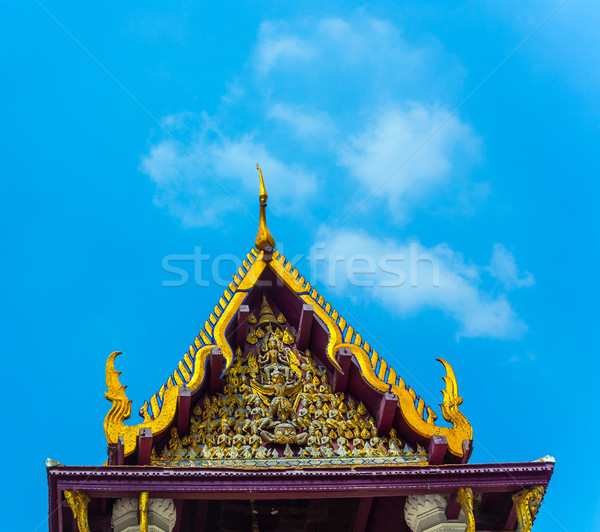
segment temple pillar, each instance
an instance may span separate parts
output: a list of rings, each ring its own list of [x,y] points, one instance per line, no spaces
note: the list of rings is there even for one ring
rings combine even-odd
[[[140,532],[139,505],[139,500],[135,498],[124,498],[116,500],[113,506],[111,522],[113,532]],[[149,499],[147,511],[147,519],[148,525],[147,532],[172,532],[176,521],[176,511],[174,503],[172,499]]]
[[[448,502],[447,496],[439,494],[429,494],[425,495],[412,495],[408,496],[405,504],[404,513],[406,521],[412,532],[465,532],[467,527],[462,511],[457,520],[449,520],[446,515],[446,509]]]

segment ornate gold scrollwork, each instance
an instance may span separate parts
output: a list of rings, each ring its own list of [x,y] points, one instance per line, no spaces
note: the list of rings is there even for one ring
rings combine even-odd
[[[106,368],[106,379],[108,392],[104,395],[112,404],[104,420],[104,430],[108,443],[117,443],[119,436],[123,436],[124,442],[124,456],[129,455],[135,450],[139,429],[145,427],[151,427],[153,434],[158,434],[167,428],[174,417],[177,408],[178,388],[170,381],[170,385],[163,392],[163,407],[159,409],[154,396],[152,402],[154,418],[149,416],[146,403],[140,412],[144,418],[143,422],[134,426],[125,425],[123,421],[129,419],[131,412],[131,401],[127,397],[125,390],[126,386],[121,385],[119,378],[120,372],[115,370],[114,360],[121,352],[114,352],[108,358]],[[195,382],[201,381],[204,371],[204,364],[196,366]],[[197,357],[204,362],[211,347],[198,351]]]
[[[88,520],[88,504],[90,499],[86,494],[79,490],[65,490],[64,493],[66,499],[74,515],[78,526],[79,532],[90,532]]]
[[[115,359],[122,352],[113,352],[108,358],[106,365],[106,378],[107,392],[105,392],[105,398],[113,403],[105,418],[104,424],[104,428],[107,440],[112,441],[109,433],[112,426],[122,425],[123,421],[129,419],[131,415],[131,400],[128,399],[125,392],[126,386],[121,385],[119,377],[121,373],[115,369],[114,363]]]
[[[458,396],[458,384],[453,370],[449,363],[441,358],[437,358],[437,360],[443,364],[446,370],[446,375],[443,379],[445,383],[445,388],[442,392],[443,396],[443,402],[441,406],[444,419],[452,424],[454,428],[459,428],[468,435],[468,440],[472,440],[472,428],[465,416],[460,411],[458,407],[462,404],[463,398]]]
[[[524,489],[514,494],[512,497],[518,522],[518,532],[529,532],[532,530],[533,522],[542,502],[545,491],[545,489],[542,485]]]
[[[248,290],[252,288],[266,267],[266,263],[260,260],[262,255],[253,250],[244,262],[247,271],[243,275],[240,269],[226,290],[220,303],[222,307],[217,313],[213,312],[177,369],[158,393],[151,398],[150,405],[152,413],[148,413],[148,403],[144,405],[140,412],[144,419],[142,423],[132,426],[126,425],[122,422],[129,418],[131,413],[131,403],[125,393],[125,388],[119,381],[120,372],[115,370],[114,361],[119,352],[112,353],[107,360],[106,371],[107,391],[106,398],[113,403],[104,421],[104,430],[109,444],[117,443],[119,435],[124,437],[124,456],[134,453],[140,428],[150,427],[154,435],[164,432],[172,424],[178,404],[179,387],[186,386],[192,393],[204,382],[206,359],[216,346],[220,349],[225,360],[224,372],[228,371],[233,361],[234,355],[226,336],[227,328],[247,295]]]
[[[476,532],[475,524],[475,520],[473,510],[473,490],[469,487],[465,487],[463,488],[459,488],[457,495],[457,498],[460,504],[464,514],[467,520],[467,527],[466,532]]]

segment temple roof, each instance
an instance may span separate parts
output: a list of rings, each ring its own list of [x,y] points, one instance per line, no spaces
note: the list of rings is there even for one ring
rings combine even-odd
[[[172,375],[140,410],[141,424],[131,426],[123,423],[131,416],[131,405],[115,367],[116,351],[109,356],[106,367],[107,399],[113,403],[103,424],[109,445],[119,445],[124,457],[137,457],[137,463],[144,463],[158,444],[164,448],[169,434],[176,428],[188,430],[193,408],[204,397],[210,399],[230,385],[231,371],[236,365],[249,364],[267,338],[259,342],[252,334],[287,335],[292,340],[286,343],[280,338],[282,356],[305,359],[307,366],[300,370],[290,362],[278,362],[285,372],[285,383],[300,390],[312,363],[322,376],[319,382],[331,383],[331,404],[342,404],[339,394],[346,393],[365,406],[364,424],[372,417],[371,424],[383,435],[393,432],[413,450],[427,448],[430,463],[465,463],[470,456],[473,436],[471,426],[459,409],[462,399],[458,394],[457,380],[449,363],[439,358],[446,371],[441,413],[450,426],[436,425],[437,415],[356,330],[351,326],[274,246],[275,242],[266,225],[266,188],[260,171],[260,224],[254,248],[249,252]],[[246,377],[246,383],[257,382],[256,386],[272,386],[271,374],[262,365],[258,371]],[[272,391],[272,397],[263,396],[264,407],[268,409],[276,394]],[[153,443],[145,447],[144,436],[150,437]]]

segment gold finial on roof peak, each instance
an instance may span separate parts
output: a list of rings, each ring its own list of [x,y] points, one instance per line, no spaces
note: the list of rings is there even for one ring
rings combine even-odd
[[[264,183],[264,181],[262,171],[258,163],[255,165],[259,172],[260,187],[259,192],[259,197],[261,201],[265,200],[266,201],[268,197]]]
[[[263,251],[268,244],[271,248],[275,248],[275,241],[267,226],[266,219],[266,209],[268,197],[264,183],[262,172],[258,164],[256,166],[259,172],[260,185],[259,192],[260,215],[259,220],[259,226],[255,242],[255,248],[259,251]]]

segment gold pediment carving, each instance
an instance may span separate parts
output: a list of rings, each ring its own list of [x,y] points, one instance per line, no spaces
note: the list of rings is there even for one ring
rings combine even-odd
[[[473,436],[471,425],[459,409],[462,399],[459,395],[457,381],[450,364],[440,359],[446,370],[442,409],[443,418],[452,424],[448,427],[435,424],[437,415],[394,370],[299,273],[282,254],[275,250],[269,260],[263,260],[264,253],[253,249],[245,259],[213,311],[174,372],[160,389],[140,410],[143,421],[135,426],[123,423],[130,417],[131,404],[119,379],[119,372],[115,367],[116,352],[110,355],[106,363],[107,398],[112,404],[103,424],[108,444],[116,444],[122,435],[124,442],[124,455],[129,456],[135,451],[140,428],[149,427],[156,436],[173,427],[180,388],[185,387],[193,394],[204,385],[207,359],[214,348],[218,348],[223,354],[225,376],[233,368],[235,347],[227,339],[227,328],[234,322],[239,309],[265,272],[274,274],[301,302],[314,308],[315,315],[326,329],[328,338],[324,352],[318,354],[337,371],[342,371],[337,361],[337,353],[343,348],[351,352],[354,361],[360,369],[361,378],[372,389],[382,394],[389,392],[396,395],[406,427],[421,439],[430,439],[434,434],[447,437],[449,453],[459,458],[469,451]],[[255,347],[264,338],[265,328],[262,323],[259,328],[256,309],[248,317],[248,344]],[[276,332],[275,322],[282,327],[282,340],[286,330],[293,337],[294,333],[288,321],[284,325],[276,318],[269,322]]]
[[[379,435],[375,421],[363,403],[342,392],[333,393],[325,368],[318,365],[309,350],[300,351],[294,346],[295,332],[286,323],[286,319],[268,320],[272,314],[263,301],[262,309],[263,321],[259,317],[260,342],[250,342],[245,354],[238,348],[231,368],[225,378],[223,392],[202,398],[193,408],[188,435],[179,435],[176,428],[172,427],[169,441],[159,454],[154,450],[152,458],[153,464],[218,465],[224,460],[237,461],[284,459],[347,459],[366,458],[403,457],[407,462],[426,461],[426,452],[421,448],[413,450],[400,441],[393,428],[387,435]]]

